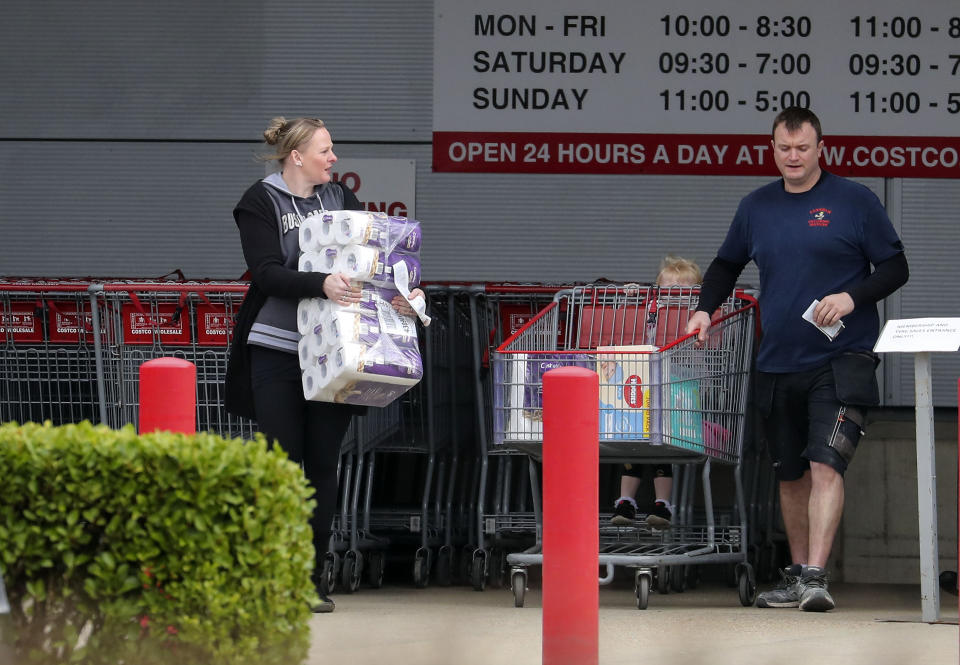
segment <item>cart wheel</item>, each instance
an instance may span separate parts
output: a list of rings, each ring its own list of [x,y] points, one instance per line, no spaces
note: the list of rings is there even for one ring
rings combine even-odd
[[[526,588],[526,572],[519,570],[515,570],[511,576],[511,584],[514,596],[515,607],[519,608],[523,608]]]
[[[475,554],[472,560],[471,580],[474,590],[479,591],[484,591],[486,586],[485,556],[482,554]]]
[[[450,586],[452,582],[453,554],[450,548],[443,546],[438,553],[438,558],[436,564],[436,582],[441,586]]]
[[[684,591],[686,587],[687,566],[678,565],[670,566],[670,583],[671,589],[675,592],[680,593]]]
[[[367,580],[371,587],[380,589],[383,585],[385,568],[385,556],[383,552],[372,552],[369,556],[367,572]]]
[[[637,606],[638,610],[645,610],[648,606],[650,590],[650,584],[651,580],[649,576],[644,574],[637,574],[635,581],[635,590]]]
[[[364,565],[363,555],[358,552],[356,556],[356,560],[354,566],[353,574],[350,580],[350,584],[352,591],[356,591],[360,588],[362,580],[362,574],[365,566]]]
[[[340,576],[340,582],[345,593],[352,593],[359,588],[360,567],[356,552],[348,551],[344,556]]]
[[[428,584],[429,568],[427,558],[423,555],[421,551],[418,551],[415,557],[413,572],[413,578],[415,586],[419,588],[426,588]]]
[[[664,565],[657,566],[656,581],[656,589],[661,594],[668,594],[670,589],[670,570],[674,567],[668,567]]]
[[[337,575],[338,556],[334,553],[328,552],[323,560],[319,580],[320,592],[325,595],[331,595],[336,587]]]
[[[754,606],[757,588],[755,582],[751,581],[750,576],[746,570],[740,574],[738,582],[739,597],[742,605],[746,607]]]

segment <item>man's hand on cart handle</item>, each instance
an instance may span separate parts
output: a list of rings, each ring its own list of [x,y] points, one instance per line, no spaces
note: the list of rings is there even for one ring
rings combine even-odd
[[[706,312],[698,310],[688,319],[686,334],[691,334],[698,331],[698,334],[696,346],[700,347],[706,342],[708,331],[711,324],[711,316]]]

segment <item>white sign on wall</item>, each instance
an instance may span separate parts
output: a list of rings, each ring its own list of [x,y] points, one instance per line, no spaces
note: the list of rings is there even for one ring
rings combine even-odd
[[[365,210],[385,212],[389,215],[416,219],[415,202],[416,178],[416,160],[383,158],[342,158],[337,161],[333,168],[333,180],[341,183],[355,194]]]
[[[841,175],[960,178],[960,3],[950,0],[845,2],[813,0],[801,4],[755,0],[674,0],[670,1],[602,0],[586,4],[576,0],[488,0],[482,3],[436,0],[434,46],[434,170],[447,171],[606,173],[774,174],[769,138],[772,119],[785,106],[811,107],[823,121],[826,144],[824,166]]]
[[[960,318],[917,318],[915,319],[890,320],[885,323],[874,349],[877,353],[896,352],[956,352],[960,346]]]

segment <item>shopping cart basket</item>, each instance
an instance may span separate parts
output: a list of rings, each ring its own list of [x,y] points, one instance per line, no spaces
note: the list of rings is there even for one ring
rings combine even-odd
[[[748,389],[753,354],[756,300],[739,290],[714,313],[707,341],[700,346],[695,336],[684,336],[687,318],[695,309],[700,291],[688,287],[591,286],[562,291],[546,309],[498,348],[494,358],[494,443],[525,451],[534,458],[542,457],[543,436],[541,390],[543,373],[561,366],[581,366],[597,371],[600,378],[599,455],[601,462],[657,462],[700,465],[704,497],[704,524],[676,521],[670,530],[658,531],[641,526],[619,527],[602,520],[598,539],[600,564],[607,568],[601,584],[612,582],[615,565],[633,569],[638,608],[646,608],[655,568],[703,563],[734,563],[741,603],[753,604],[756,584],[752,568],[745,557],[747,524],[740,473]],[[709,473],[713,463],[733,465],[737,513],[731,524],[716,524]],[[523,605],[528,565],[543,563],[540,540],[527,552],[507,555],[516,605]],[[559,344],[557,330],[563,324],[566,333]]]

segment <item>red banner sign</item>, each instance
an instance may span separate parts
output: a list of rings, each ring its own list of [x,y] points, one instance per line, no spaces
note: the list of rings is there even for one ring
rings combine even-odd
[[[433,132],[433,163],[435,172],[450,172],[597,174],[747,175],[777,175],[769,136],[732,134],[650,134],[539,132]],[[875,136],[826,136],[821,164],[826,170],[842,176],[880,177],[960,178],[960,137]]]

